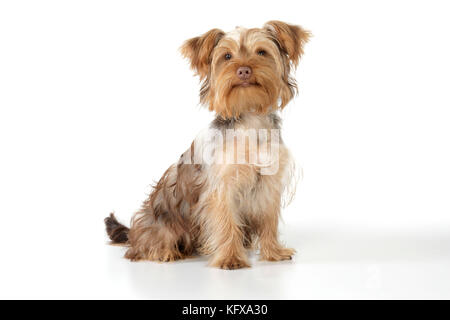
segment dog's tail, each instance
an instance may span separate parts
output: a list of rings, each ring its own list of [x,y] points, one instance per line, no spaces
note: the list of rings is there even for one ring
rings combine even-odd
[[[106,227],[106,231],[113,244],[125,243],[129,240],[128,239],[129,228],[119,223],[115,217],[113,213],[111,213],[109,217],[105,218],[104,220]]]

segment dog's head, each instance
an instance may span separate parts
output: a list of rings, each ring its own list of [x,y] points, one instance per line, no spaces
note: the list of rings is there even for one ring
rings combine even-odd
[[[263,114],[285,106],[293,97],[297,89],[295,81],[290,75],[291,70],[296,67],[303,52],[304,45],[308,40],[310,33],[297,26],[278,21],[270,21],[261,28],[247,29],[239,27],[228,33],[215,28],[200,36],[187,40],[181,48],[182,54],[190,60],[191,66],[203,81],[200,94],[201,102],[207,105],[218,114],[225,118],[238,117],[241,113],[252,112]]]

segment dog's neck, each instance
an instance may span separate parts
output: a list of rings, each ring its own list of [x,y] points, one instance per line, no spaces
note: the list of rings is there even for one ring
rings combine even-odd
[[[218,115],[211,124],[211,128],[222,130],[227,129],[281,129],[281,119],[278,114],[274,112],[266,114],[258,114],[249,112],[247,113],[242,113],[239,117],[235,118],[224,118]]]

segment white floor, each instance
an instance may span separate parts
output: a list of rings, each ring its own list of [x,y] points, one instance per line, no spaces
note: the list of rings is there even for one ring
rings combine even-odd
[[[12,259],[2,259],[0,279],[0,298],[88,298],[163,299],[314,299],[319,298],[332,299],[437,298],[450,298],[450,236],[445,226],[431,230],[424,228],[410,228],[402,231],[398,229],[390,231],[373,228],[320,227],[305,221],[304,223],[285,223],[282,228],[284,241],[299,251],[294,260],[280,263],[261,262],[252,254],[252,269],[225,271],[207,267],[207,257],[202,257],[166,264],[147,262],[132,263],[122,258],[124,247],[108,246],[100,223],[80,230],[78,239],[72,238],[67,242],[41,243],[39,239],[29,244],[30,252],[16,252],[13,240],[6,250]]]

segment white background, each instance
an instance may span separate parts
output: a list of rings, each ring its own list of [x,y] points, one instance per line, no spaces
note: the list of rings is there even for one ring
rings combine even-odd
[[[4,1],[0,6],[0,298],[274,298],[450,298],[450,149],[449,77],[450,73],[449,6],[447,1],[215,1]],[[108,246],[102,219],[114,210],[121,221],[128,222],[150,190],[150,185],[189,146],[192,139],[213,117],[198,105],[198,82],[177,50],[184,40],[216,27],[228,31],[236,26],[259,27],[272,18],[302,25],[314,33],[297,73],[301,93],[284,111],[284,140],[305,172],[294,202],[283,212],[282,239],[299,252],[293,261],[280,263],[260,262],[252,255],[253,268],[231,272],[206,267],[206,256],[168,264],[132,263],[122,258],[124,248]]]

